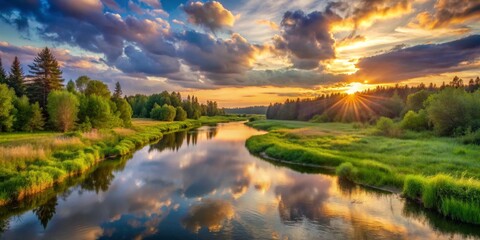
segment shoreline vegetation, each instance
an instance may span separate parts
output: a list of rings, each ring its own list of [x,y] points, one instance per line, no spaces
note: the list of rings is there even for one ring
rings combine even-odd
[[[401,192],[404,197],[419,203],[428,209],[432,209],[451,219],[468,223],[480,224],[480,163],[476,160],[480,159],[480,146],[463,144],[460,138],[438,137],[430,133],[409,132],[399,137],[392,137],[382,136],[375,127],[358,123],[316,123],[296,121],[272,120],[261,120],[246,123],[247,125],[257,129],[268,131],[265,135],[253,136],[246,141],[246,146],[251,153],[282,161],[306,165],[316,165],[336,169],[336,174],[341,178],[363,185],[378,187],[382,189],[390,189],[394,192]]]
[[[126,128],[100,129],[94,129],[88,132],[75,131],[62,134],[57,132],[19,133],[1,133],[0,148],[0,190],[0,206],[23,199],[57,185],[72,176],[81,174],[91,169],[104,159],[128,155],[140,147],[162,138],[163,134],[195,128],[202,126],[233,121],[245,121],[248,117],[232,116],[201,117],[197,120],[189,120],[174,122],[164,122],[147,119],[133,119],[132,127]]]

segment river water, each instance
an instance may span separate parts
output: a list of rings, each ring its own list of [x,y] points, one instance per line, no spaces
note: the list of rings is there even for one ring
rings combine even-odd
[[[361,187],[341,181],[325,170],[285,165],[267,161],[251,155],[245,147],[245,140],[250,136],[263,133],[239,123],[229,123],[211,127],[202,127],[198,129],[165,135],[159,142],[143,148],[127,158],[103,161],[96,169],[85,175],[25,201],[0,209],[0,230],[2,239],[210,239],[466,239],[480,238],[480,227],[450,221],[433,212],[426,211],[394,194]]]

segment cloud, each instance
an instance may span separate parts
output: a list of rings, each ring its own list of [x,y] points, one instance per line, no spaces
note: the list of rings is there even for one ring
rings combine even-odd
[[[182,21],[175,19],[173,19],[172,22],[179,25],[184,25],[186,24]]]
[[[15,56],[19,57],[24,68],[24,72],[27,73],[28,68],[27,65],[30,64],[37,55],[42,49],[40,48],[29,46],[25,46],[21,47],[10,44],[6,42],[0,42],[0,56],[2,59],[4,66],[10,64],[13,60]],[[52,48],[51,50],[55,56],[59,63],[62,68],[75,69],[75,70],[82,69],[97,69],[101,68],[103,64],[97,58],[89,56],[75,56],[71,54],[68,50]]]
[[[263,19],[261,20],[257,20],[256,23],[260,24],[265,25],[271,28],[271,29],[276,31],[280,29],[280,27],[275,22],[268,20]]]
[[[349,19],[354,22],[355,29],[362,25],[370,26],[375,19],[381,19],[397,17],[412,12],[413,8],[413,0],[360,0],[353,9],[351,14],[347,18],[347,22]]]
[[[411,79],[413,78],[450,72],[467,70],[473,67],[473,63],[479,59],[480,55],[480,35],[474,35],[454,41],[438,44],[426,44],[395,50],[375,56],[360,59],[356,66],[359,70],[352,78],[378,83],[391,82]]]
[[[171,73],[178,72],[180,65],[177,58],[164,55],[159,55],[150,53],[147,51],[143,51],[134,47],[130,45],[125,48],[124,52],[124,56],[118,58],[115,64],[116,67],[125,73],[145,74],[152,76],[161,76],[165,74]]]
[[[183,225],[188,229],[193,232],[197,233],[202,227],[206,227],[209,231],[213,232],[217,232],[221,230],[223,226],[224,221],[230,220],[234,217],[235,211],[231,203],[223,200],[209,200],[203,200],[200,204],[192,206],[189,211],[188,215],[182,220]]]
[[[161,8],[161,5],[159,0],[139,0],[142,2],[152,7],[157,8]]]
[[[235,22],[235,16],[219,2],[215,1],[209,1],[205,3],[199,2],[191,2],[186,5],[182,6],[182,8],[188,16],[188,21],[193,24],[201,26],[213,32],[217,31],[224,28],[228,28],[233,26]]]
[[[465,23],[474,21],[476,20],[480,20],[480,1],[462,0],[437,0],[435,4],[433,13],[426,11],[421,12],[416,16],[415,20],[410,23],[409,26],[414,27],[418,27],[426,29],[448,28],[453,26],[457,26]]]
[[[183,33],[178,35],[178,56],[184,60],[196,70],[212,73],[220,73],[229,74],[242,73],[252,68],[255,57],[259,52],[263,50],[263,46],[250,44],[248,41],[238,34],[234,33],[230,39],[223,40],[221,39],[216,39],[209,35],[193,31],[186,31]]]
[[[334,50],[335,41],[330,31],[332,23],[342,20],[340,16],[333,12],[328,10],[324,12],[320,12],[316,11],[306,15],[303,11],[298,10],[294,12],[289,11],[285,13],[281,22],[282,34],[274,37],[274,43],[277,50],[285,52],[290,58],[294,67],[301,69],[313,69],[319,67],[319,62],[321,61],[335,58],[335,48]]]
[[[28,18],[33,15],[37,15],[38,11],[41,7],[41,0],[31,0],[29,1],[0,1],[0,19],[10,24],[15,26],[18,30],[23,31],[28,30],[29,22]],[[17,14],[16,10],[21,10],[19,14]]]
[[[357,35],[353,36],[348,36],[344,38],[336,43],[336,47],[346,46],[354,44],[358,42],[364,42],[366,41],[366,37],[361,35]]]

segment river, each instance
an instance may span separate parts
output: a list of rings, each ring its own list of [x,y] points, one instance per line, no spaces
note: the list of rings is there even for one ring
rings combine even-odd
[[[159,142],[140,149],[127,158],[106,160],[95,169],[83,176],[75,178],[62,185],[26,200],[0,209],[0,229],[2,239],[209,239],[451,239],[480,238],[480,227],[451,221],[433,212],[424,210],[414,203],[408,202],[396,194],[369,189],[338,180],[331,172],[325,170],[281,164],[261,159],[250,154],[243,144],[249,136],[263,133],[239,123],[227,123],[212,127],[202,127],[198,129],[168,134]]]

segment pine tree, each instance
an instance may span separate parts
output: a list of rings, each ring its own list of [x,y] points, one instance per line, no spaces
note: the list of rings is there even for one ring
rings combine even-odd
[[[68,92],[75,93],[76,93],[76,86],[75,84],[71,79],[67,84],[66,88]]]
[[[1,57],[0,59],[0,84],[6,84],[7,82],[7,75],[5,69],[3,67]]]
[[[47,100],[48,94],[52,91],[57,90],[61,90],[63,87],[62,71],[60,70],[59,65],[57,61],[49,49],[45,47],[38,55],[34,60],[33,64],[29,66],[30,68],[30,73],[32,74],[33,80],[28,89],[29,94],[31,102],[39,102],[40,106],[44,109],[47,104]]]
[[[113,96],[114,99],[118,99],[122,97],[123,94],[121,86],[119,82],[116,82],[114,91]]]
[[[10,72],[10,76],[8,77],[7,82],[8,86],[14,90],[16,95],[20,97],[24,95],[25,93],[25,86],[23,72],[19,61],[17,57],[16,56],[12,64]]]

